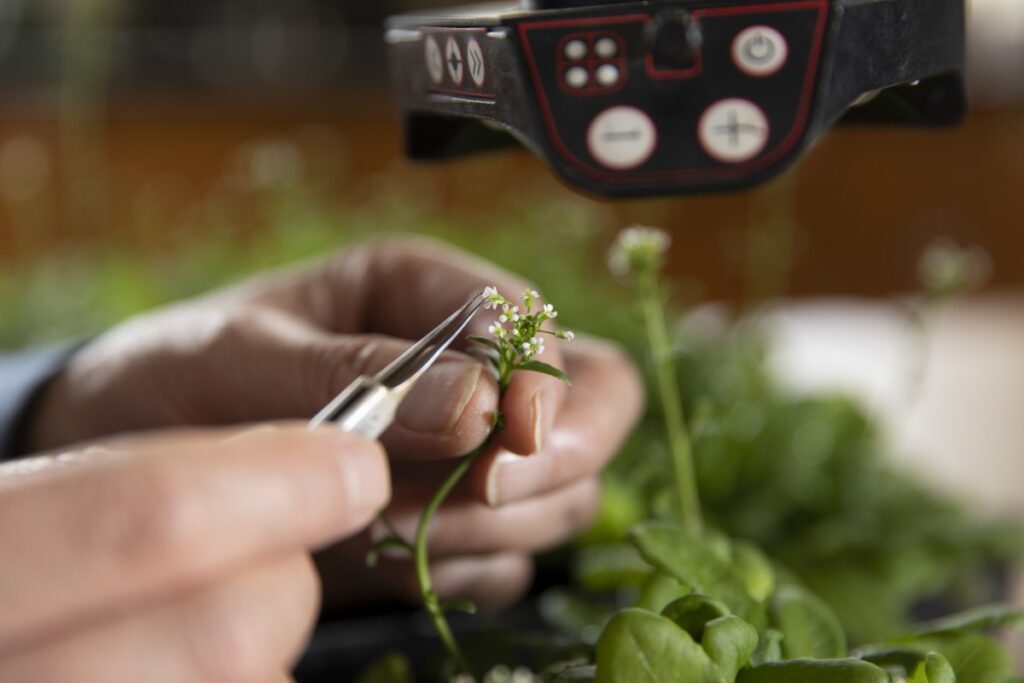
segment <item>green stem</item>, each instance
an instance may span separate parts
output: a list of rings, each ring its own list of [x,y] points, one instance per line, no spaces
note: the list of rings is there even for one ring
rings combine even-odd
[[[440,507],[451,492],[490,443],[490,438],[482,446],[465,457],[447,478],[428,504],[420,518],[416,534],[414,554],[416,576],[425,607],[443,643],[462,671],[472,676],[472,671],[451,630],[437,596],[433,588],[430,574],[427,538],[430,523]]]
[[[683,411],[682,402],[676,381],[672,347],[664,316],[656,277],[653,273],[638,280],[638,293],[649,344],[653,358],[655,379],[661,402],[664,422],[675,472],[683,525],[691,533],[700,533],[703,526],[702,515],[693,462],[691,442]]]

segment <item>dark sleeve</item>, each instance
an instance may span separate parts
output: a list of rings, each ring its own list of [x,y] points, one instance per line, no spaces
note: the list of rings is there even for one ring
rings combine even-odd
[[[33,403],[49,380],[56,376],[66,364],[70,356],[79,345],[69,343],[56,346],[11,354],[0,354],[0,461],[23,455],[21,443],[22,432],[32,408]]]

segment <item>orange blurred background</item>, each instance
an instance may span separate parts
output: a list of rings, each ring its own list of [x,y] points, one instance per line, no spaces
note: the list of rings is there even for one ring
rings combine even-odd
[[[26,264],[55,252],[115,245],[157,249],[165,238],[202,240],[212,201],[220,218],[242,233],[260,230],[280,216],[268,215],[259,202],[261,183],[298,183],[325,204],[359,201],[400,188],[418,190],[446,210],[498,215],[527,188],[555,201],[593,205],[559,184],[540,162],[521,150],[440,165],[413,165],[402,159],[399,126],[388,94],[378,25],[384,13],[412,3],[391,2],[378,5],[300,2],[283,9],[271,3],[183,3],[169,10],[153,3],[85,0],[78,3],[22,2],[18,16],[7,10],[7,40],[0,59],[4,95],[0,100],[0,262]],[[1013,0],[975,0],[972,80],[977,107],[963,127],[947,130],[848,127],[833,131],[787,176],[755,191],[712,196],[601,203],[610,224],[649,223],[671,228],[676,233],[672,269],[701,282],[708,297],[737,298],[753,287],[768,294],[884,294],[914,289],[918,256],[936,236],[986,248],[994,259],[994,287],[1024,285],[1024,97],[1024,36],[999,34],[998,12],[1016,12]],[[267,172],[240,178],[239,167],[255,159]]]

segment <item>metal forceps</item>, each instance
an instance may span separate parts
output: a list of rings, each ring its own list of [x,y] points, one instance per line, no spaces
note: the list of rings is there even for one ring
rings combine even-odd
[[[346,388],[311,420],[310,427],[317,427],[326,422],[334,422],[344,431],[357,433],[371,439],[376,439],[392,424],[399,406],[415,384],[465,328],[486,301],[482,294],[477,294],[440,325],[374,376],[361,376]]]

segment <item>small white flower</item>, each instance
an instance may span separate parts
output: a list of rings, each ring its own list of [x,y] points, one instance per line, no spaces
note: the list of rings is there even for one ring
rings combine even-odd
[[[485,309],[492,309],[496,310],[498,306],[503,304],[505,300],[503,296],[500,295],[495,286],[486,286],[483,292],[483,297],[485,300]]]
[[[565,341],[570,342],[574,341],[575,336],[574,332],[570,331],[560,331],[556,336]]]
[[[545,348],[544,339],[538,336],[531,339],[531,350],[534,355],[543,355]]]
[[[509,321],[507,315],[503,314],[499,316],[498,321],[503,324]]]
[[[545,304],[543,308],[543,313],[547,315],[548,318],[558,318],[558,312],[554,308],[552,304]]]
[[[616,276],[624,276],[644,271],[652,271],[660,268],[671,244],[670,234],[658,229],[637,226],[625,229],[619,235],[609,254],[609,267]]]

